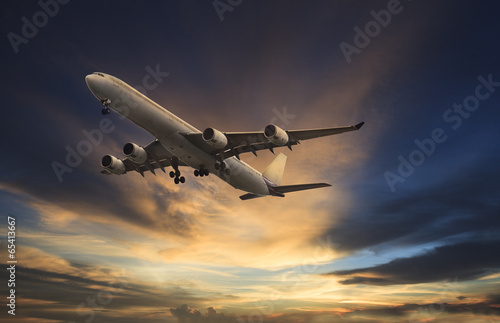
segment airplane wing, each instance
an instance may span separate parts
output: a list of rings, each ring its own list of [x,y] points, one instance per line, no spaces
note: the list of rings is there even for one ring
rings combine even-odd
[[[202,133],[185,133],[183,134],[187,139],[198,147],[211,154],[220,156],[224,159],[234,156],[239,157],[240,154],[250,152],[256,155],[256,151],[268,149],[274,153],[273,149],[281,146],[275,144],[269,141],[264,134],[264,130],[259,132],[223,132],[229,142],[222,150],[218,150],[212,147],[203,140]],[[289,139],[285,145],[291,150],[293,145],[300,144],[301,141],[320,137],[333,135],[358,130],[364,125],[364,121],[353,126],[302,130],[291,130],[285,131]]]
[[[154,170],[160,168],[164,172],[165,172],[164,168],[171,166],[171,158],[176,157],[163,147],[163,146],[157,139],[145,146],[144,148],[148,154],[148,160],[142,164],[138,164],[134,162],[128,158],[122,159],[123,164],[124,162],[126,172],[132,171],[136,171],[143,176],[145,171],[150,171],[155,174]],[[112,173],[103,168],[100,173],[108,175],[111,175]],[[178,164],[180,166],[188,166],[181,161],[179,161]]]

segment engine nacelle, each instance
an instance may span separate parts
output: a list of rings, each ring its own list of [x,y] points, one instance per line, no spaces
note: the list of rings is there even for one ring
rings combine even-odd
[[[143,148],[133,143],[126,143],[123,148],[123,152],[129,159],[135,163],[139,164],[143,164],[147,159],[148,158],[147,153]]]
[[[287,144],[289,140],[289,136],[288,135],[284,130],[273,124],[272,124],[265,127],[264,134],[267,140],[277,146],[283,146]]]
[[[228,141],[226,136],[221,132],[213,128],[206,128],[203,132],[202,136],[205,141],[213,147],[217,149],[222,149],[227,146]]]
[[[119,159],[111,155],[106,155],[102,158],[101,163],[102,167],[106,169],[108,171],[112,173],[117,175],[124,174],[125,172],[125,166],[123,162]]]

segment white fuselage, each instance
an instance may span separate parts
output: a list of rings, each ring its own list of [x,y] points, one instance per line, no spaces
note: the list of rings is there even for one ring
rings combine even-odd
[[[225,159],[225,163],[230,171],[230,175],[220,173],[215,169],[216,157],[200,149],[185,138],[181,133],[201,133],[198,129],[187,123],[124,82],[110,75],[102,73],[94,73],[86,77],[87,84],[94,95],[100,100],[110,99],[110,108],[147,131],[157,138],[164,147],[181,161],[195,169],[205,168],[234,187],[252,193],[260,195],[269,195],[268,187],[262,176],[262,174],[244,162],[234,157]]]

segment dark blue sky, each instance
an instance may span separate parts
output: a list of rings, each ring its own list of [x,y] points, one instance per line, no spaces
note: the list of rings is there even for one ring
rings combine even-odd
[[[79,255],[78,249],[60,251],[61,242],[49,243],[51,235],[84,236],[117,242],[121,233],[136,229],[172,244],[180,235],[188,238],[179,245],[202,253],[201,243],[214,240],[200,234],[201,222],[246,212],[249,222],[234,224],[249,250],[260,249],[259,255],[241,255],[256,263],[243,265],[235,257],[218,255],[225,276],[234,268],[246,267],[258,280],[278,270],[300,268],[304,245],[313,248],[318,239],[330,240],[334,256],[318,263],[314,276],[343,288],[403,286],[413,289],[419,284],[458,280],[465,284],[462,290],[468,306],[483,306],[491,310],[498,298],[499,279],[479,280],[499,272],[500,262],[494,253],[499,244],[500,108],[500,6],[494,1],[310,1],[235,1],[231,11],[224,11],[222,22],[212,1],[85,2],[75,1],[58,5],[58,12],[40,23],[36,35],[23,35],[24,20],[43,19],[42,6],[34,0],[4,3],[0,23],[3,36],[1,82],[2,98],[0,180],[1,218],[14,214],[29,234],[23,243],[34,260],[33,249],[69,262],[75,271],[58,272],[50,267],[25,270],[26,281],[45,275],[68,275],[67,280],[91,279],[74,268],[102,265],[104,254]],[[122,145],[129,140],[144,145],[154,138],[134,125],[113,114],[109,116],[115,128],[59,182],[52,165],[55,161],[64,164],[68,146],[75,149],[85,137],[82,131],[98,128],[101,121],[100,106],[85,84],[84,76],[99,70],[138,87],[150,68],[169,73],[146,95],[201,130],[211,126],[223,131],[255,131],[278,119],[277,110],[295,115],[283,127],[293,129],[350,125],[364,120],[367,124],[358,132],[305,143],[289,155],[286,183],[325,181],[335,184],[331,191],[290,195],[286,201],[271,198],[242,206],[232,188],[212,182],[198,182],[192,175],[182,191],[174,190],[165,176],[134,178],[104,177],[98,173],[100,157],[108,152],[119,156]],[[196,289],[187,283],[177,285],[186,292],[182,301],[198,308],[219,304],[226,311],[242,314],[250,305],[217,298],[206,290],[251,299],[244,292],[248,287],[235,282]],[[54,290],[50,299],[68,310],[54,319],[70,319],[85,291],[38,282],[33,288],[21,287],[23,292],[45,298],[40,290]],[[380,12],[394,5],[396,9],[386,27],[378,27],[367,44],[346,59],[341,44],[355,46],[356,26],[363,30]],[[362,313],[362,319],[382,320],[388,307],[401,314],[409,303],[426,306],[428,298],[384,299],[369,293],[375,304],[384,304],[380,314]],[[319,312],[330,311],[321,301],[287,295],[295,302],[270,314],[293,315],[305,322],[301,307],[310,306]],[[287,239],[296,235],[302,239],[285,241],[257,216],[272,211],[277,218],[289,214]],[[169,296],[162,306],[178,309],[166,312],[166,321],[194,314]],[[176,254],[167,260],[169,266],[190,259],[201,266],[211,262],[187,251],[184,258]],[[133,192],[155,192],[142,209],[132,202]],[[427,155],[414,141],[428,142],[435,130],[443,143],[435,143]],[[273,157],[269,153],[249,162],[261,171]],[[190,203],[196,196],[206,196],[207,188],[216,197],[202,206]],[[49,226],[57,222],[89,229],[83,233]],[[29,317],[52,317],[35,304]],[[282,252],[289,256],[277,259],[274,267],[262,259]],[[27,41],[12,46],[11,37],[24,37]],[[210,225],[201,231],[224,237]],[[305,230],[299,233],[289,226],[295,222]],[[60,297],[62,292],[74,293],[67,301]],[[170,247],[157,253],[162,256],[177,248]],[[137,282],[137,289],[152,287],[143,282]],[[361,308],[349,307],[350,313],[360,313]],[[449,309],[449,315],[460,312],[459,307]],[[401,158],[409,162],[413,166],[401,166]],[[123,243],[132,253],[136,247]],[[118,229],[107,227],[116,221]],[[256,268],[270,270],[265,275]]]

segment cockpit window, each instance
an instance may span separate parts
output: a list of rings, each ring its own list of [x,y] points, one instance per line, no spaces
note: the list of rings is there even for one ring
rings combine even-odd
[[[104,75],[100,73],[98,73],[96,74],[102,77],[104,77]]]

